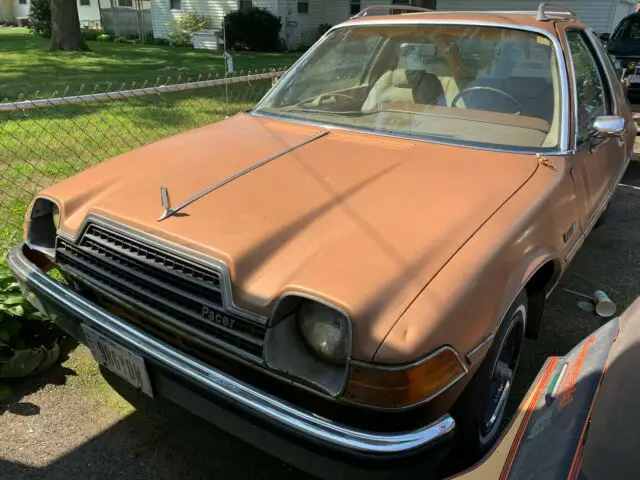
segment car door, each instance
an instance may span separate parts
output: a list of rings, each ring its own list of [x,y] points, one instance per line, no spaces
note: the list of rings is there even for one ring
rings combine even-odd
[[[585,232],[589,232],[602,211],[606,207],[610,194],[614,189],[625,160],[625,137],[601,137],[596,135],[593,126],[597,117],[617,114],[617,110],[605,68],[596,52],[595,47],[584,30],[574,29],[567,31],[566,35],[573,72],[575,97],[574,117],[575,127],[575,144],[576,150],[572,160],[572,175],[581,210],[580,223]]]

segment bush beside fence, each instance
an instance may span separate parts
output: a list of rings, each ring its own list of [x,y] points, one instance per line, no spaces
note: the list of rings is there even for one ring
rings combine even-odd
[[[101,161],[165,137],[221,120],[228,116],[250,108],[265,94],[282,72],[278,69],[266,72],[243,74],[230,78],[169,78],[160,82],[113,86],[108,85],[90,90],[82,88],[74,92],[66,91],[47,99],[30,100],[22,98],[14,102],[0,103],[0,245],[5,245],[18,237],[28,203],[38,192],[50,185]]]

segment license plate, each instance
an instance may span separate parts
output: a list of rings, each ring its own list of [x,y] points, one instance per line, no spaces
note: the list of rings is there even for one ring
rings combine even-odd
[[[95,330],[85,325],[82,325],[86,340],[93,356],[97,362],[141,390],[150,397],[153,397],[151,386],[143,358],[109,339]]]
[[[640,83],[640,75],[634,74],[635,75],[630,75],[629,79],[630,83]]]

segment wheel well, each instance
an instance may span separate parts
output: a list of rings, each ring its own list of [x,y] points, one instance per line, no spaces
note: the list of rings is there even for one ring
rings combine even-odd
[[[525,288],[528,298],[528,316],[525,334],[528,338],[537,339],[540,330],[546,296],[550,288],[557,279],[560,272],[560,265],[551,260],[542,265],[526,283]]]

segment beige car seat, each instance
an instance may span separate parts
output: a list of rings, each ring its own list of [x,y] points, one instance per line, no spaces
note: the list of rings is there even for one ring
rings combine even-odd
[[[378,79],[369,93],[362,107],[362,111],[366,113],[381,109],[384,104],[399,103],[413,103],[423,105],[435,105],[444,92],[442,85],[436,76],[423,70],[396,69],[392,71],[387,71]]]

